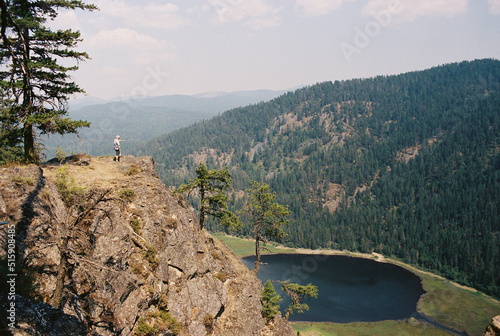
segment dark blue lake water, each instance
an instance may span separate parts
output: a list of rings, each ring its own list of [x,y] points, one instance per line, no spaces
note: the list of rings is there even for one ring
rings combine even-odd
[[[289,317],[291,321],[331,322],[344,323],[360,321],[366,321],[395,320],[408,318],[415,314],[418,300],[424,292],[420,279],[414,274],[398,266],[366,259],[343,256],[289,254],[262,255],[261,261],[268,265],[261,265],[258,277],[264,282],[268,280],[287,280],[304,285],[311,283],[318,287],[319,297],[308,301],[310,309],[302,314],[295,313]],[[255,257],[247,257],[242,260],[251,270],[254,266]],[[289,301],[281,301],[282,312],[288,306]],[[277,292],[280,284],[275,283]],[[284,298],[284,294],[278,293]]]

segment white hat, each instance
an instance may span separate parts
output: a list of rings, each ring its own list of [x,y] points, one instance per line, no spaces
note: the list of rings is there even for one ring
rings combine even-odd
[[[120,138],[119,134],[118,136],[117,134],[116,138]]]

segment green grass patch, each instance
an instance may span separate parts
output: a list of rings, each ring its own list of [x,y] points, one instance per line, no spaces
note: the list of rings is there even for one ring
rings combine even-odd
[[[500,314],[500,303],[482,293],[460,287],[447,280],[432,275],[424,274],[417,272],[422,278],[423,289],[427,292],[419,302],[418,307],[420,312],[430,317],[439,323],[447,326],[455,330],[463,332],[469,335],[483,335],[485,329],[493,317]]]
[[[229,236],[222,233],[211,233],[211,235],[219,239],[225,243],[238,257],[243,257],[253,255],[255,255],[255,240],[249,240],[236,237]],[[261,249],[261,254],[274,253],[296,253],[296,249],[286,248],[280,248],[275,245],[271,244],[260,244],[265,248]]]
[[[134,198],[135,194],[135,192],[133,189],[127,188],[123,188],[125,189],[121,189],[118,193],[119,197],[120,197],[123,199],[130,201]]]
[[[15,184],[19,186],[24,185],[28,185],[32,186],[34,185],[34,181],[33,179],[29,177],[25,177],[18,175],[11,177],[11,181],[15,183]]]
[[[292,326],[295,331],[300,333],[301,336],[384,336],[392,335],[405,336],[448,336],[452,334],[426,323],[412,319],[406,321],[391,321],[369,322],[360,322],[343,324],[341,323],[320,323],[298,322],[291,322]]]

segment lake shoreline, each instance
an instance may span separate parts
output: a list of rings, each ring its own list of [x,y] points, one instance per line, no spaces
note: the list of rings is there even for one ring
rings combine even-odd
[[[300,253],[275,253],[263,255],[261,261],[264,263],[259,272],[259,277],[263,283],[268,280],[276,279],[304,285],[309,282],[317,286],[321,295],[315,300],[311,301],[310,305],[311,311],[291,316],[291,321],[344,323],[392,320],[405,320],[416,314],[418,301],[425,292],[422,285],[422,279],[413,273],[399,266],[388,263],[381,263],[374,260],[350,255],[330,254],[312,254],[296,251]],[[255,256],[241,258],[245,265],[251,270],[255,262]],[[383,293],[392,293],[389,296]],[[397,296],[398,300],[392,298]]]
[[[423,286],[426,293],[422,295],[417,305],[417,312],[448,328],[461,331],[474,336],[481,336],[493,317],[500,313],[500,302],[496,299],[472,288],[455,283],[441,276],[394,259],[376,254],[326,249],[315,250],[299,248],[295,249],[274,244],[266,244],[272,253],[291,253],[340,255],[364,258],[392,264],[402,267],[415,274],[422,279]],[[372,329],[372,322],[360,323],[340,324],[330,323],[324,324],[317,322],[304,322],[303,326],[296,323],[293,328],[304,334],[321,332],[325,335],[336,334],[356,335]],[[233,236],[220,233],[211,233],[215,238],[223,240],[233,251],[239,257],[255,255],[255,240]],[[376,325],[387,331],[384,335],[393,334],[397,330],[405,330],[412,329],[415,335],[427,335],[427,329],[430,324],[422,322],[416,323],[414,319],[403,321],[395,321],[377,322]],[[269,251],[263,251],[263,254],[269,254]],[[357,330],[353,333],[349,334],[352,330]],[[446,335],[452,335],[449,331]]]
[[[404,268],[412,272],[422,279],[421,273],[438,278],[438,279],[448,281],[455,286],[469,291],[475,293],[479,292],[475,288],[469,287],[449,280],[440,275],[418,268],[414,266],[392,258],[391,257],[387,257],[379,253],[374,252],[370,253],[354,252],[346,250],[320,249],[312,250],[314,249],[298,248],[291,248],[278,244],[267,244],[272,246],[276,249],[281,251],[270,252],[262,251],[261,255],[272,254],[291,254],[332,255],[339,255],[355,257],[368,259],[380,262],[390,263]],[[225,234],[224,235],[230,238],[239,239],[251,242],[255,241],[248,238],[244,238]],[[247,253],[249,254],[238,255],[239,258],[254,256],[256,253]]]

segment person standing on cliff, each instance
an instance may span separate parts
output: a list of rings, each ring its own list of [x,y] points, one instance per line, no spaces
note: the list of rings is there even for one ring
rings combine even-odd
[[[121,149],[120,142],[124,141],[125,140],[120,140],[120,136],[118,134],[114,140],[114,141],[115,159],[114,157],[113,161],[120,161],[121,153]]]

